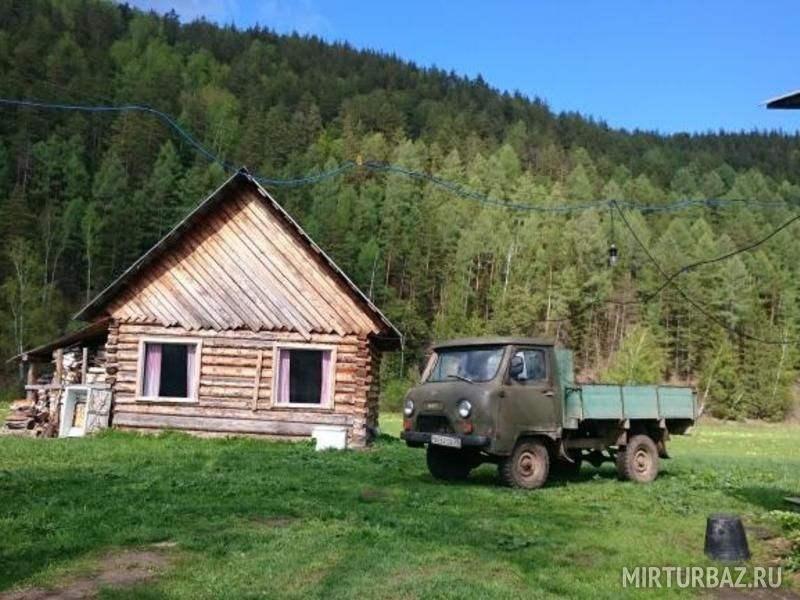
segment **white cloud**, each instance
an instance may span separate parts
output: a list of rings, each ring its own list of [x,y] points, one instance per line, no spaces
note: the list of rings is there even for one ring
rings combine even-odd
[[[296,31],[305,34],[327,35],[331,33],[332,25],[329,19],[317,9],[313,0],[252,0],[241,2],[237,0],[128,0],[133,6],[145,10],[154,10],[159,13],[164,13],[174,9],[184,23],[202,16],[211,21],[224,24],[233,23],[243,27],[257,23],[280,32]]]
[[[215,1],[199,0],[129,0],[129,3],[138,8],[145,10],[154,10],[159,13],[165,13],[172,9],[178,14],[182,22],[187,22],[203,16],[208,20],[225,24],[238,22],[241,15],[240,6],[238,0],[219,0]]]
[[[332,26],[331,21],[319,11],[311,0],[261,0],[259,3],[258,20],[261,25],[283,32],[296,31],[300,33],[321,35],[330,33]]]

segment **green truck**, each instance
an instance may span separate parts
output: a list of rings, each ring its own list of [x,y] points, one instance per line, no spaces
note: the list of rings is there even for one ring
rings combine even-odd
[[[485,462],[496,463],[501,481],[524,490],[541,487],[551,474],[569,475],[578,471],[584,460],[598,467],[605,461],[615,462],[619,478],[640,482],[651,482],[658,474],[660,458],[668,458],[666,445],[670,434],[684,434],[697,417],[696,395],[691,387],[647,385],[576,384],[574,377],[572,352],[543,339],[507,337],[486,337],[448,341],[435,345],[419,385],[411,389],[405,398],[402,437],[410,447],[427,447],[427,466],[434,478],[449,480],[465,479],[472,469]]]

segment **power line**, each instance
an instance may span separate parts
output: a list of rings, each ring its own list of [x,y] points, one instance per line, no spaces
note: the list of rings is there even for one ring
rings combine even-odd
[[[358,161],[346,161],[331,169],[295,178],[275,178],[254,174],[255,178],[264,185],[289,187],[315,184],[327,179],[340,176],[356,168],[364,168],[370,171],[400,175],[433,185],[468,200],[487,206],[521,212],[552,213],[566,213],[590,210],[607,210],[617,206],[646,213],[668,212],[696,208],[706,208],[715,209],[738,205],[763,208],[786,208],[784,201],[763,201],[748,199],[685,199],[667,203],[642,205],[630,201],[605,199],[579,204],[544,205],[523,203],[495,198],[462,185],[424,172],[373,160]],[[0,105],[46,110],[110,113],[136,112],[156,117],[163,122],[192,148],[209,161],[219,164],[225,171],[235,171],[237,166],[215,154],[177,123],[175,119],[161,110],[143,104],[97,105],[0,98]]]
[[[627,301],[610,299],[601,301],[597,296],[588,304],[568,316],[555,318],[536,319],[536,323],[560,323],[573,320],[599,304],[622,306],[646,305],[654,299],[679,276],[698,267],[721,262],[739,254],[749,252],[762,245],[779,233],[794,223],[800,220],[800,215],[796,215],[780,225],[761,238],[718,256],[685,264],[668,276],[664,280],[656,289],[640,299]]]
[[[731,251],[710,259],[702,259],[682,266],[666,278],[658,288],[646,296],[641,300],[635,301],[613,302],[616,304],[625,305],[646,304],[654,298],[662,291],[671,284],[674,279],[683,274],[698,267],[721,262],[742,253],[749,252],[760,246],[768,241],[776,235],[800,219],[800,215],[796,215],[769,232],[766,236]]]
[[[623,200],[606,199],[580,204],[568,204],[548,206],[535,205],[494,198],[461,185],[424,172],[408,169],[404,167],[376,161],[365,161],[363,166],[374,171],[398,174],[430,183],[462,197],[489,206],[515,211],[526,212],[563,213],[590,210],[607,210],[619,205],[645,213],[667,212],[695,208],[723,208],[734,205],[742,205],[765,208],[787,208],[784,201],[763,201],[739,198],[733,199],[685,199],[668,203],[643,205]]]
[[[621,305],[647,304],[669,285],[673,286],[683,298],[708,319],[735,335],[764,344],[780,345],[797,342],[793,340],[766,340],[745,332],[738,331],[705,309],[673,281],[676,277],[694,268],[723,261],[736,255],[756,248],[799,219],[800,215],[793,217],[775,229],[762,239],[712,259],[706,259],[685,265],[672,274],[668,274],[643,243],[625,216],[623,208],[648,213],[666,212],[694,208],[722,208],[739,204],[751,207],[774,208],[786,208],[786,203],[779,201],[763,201],[743,199],[685,199],[669,203],[641,205],[627,201],[610,199],[581,204],[567,204],[546,206],[520,203],[491,197],[462,185],[427,173],[373,160],[361,161],[347,161],[331,169],[300,177],[283,179],[254,175],[257,180],[265,185],[282,186],[294,186],[311,185],[330,178],[337,177],[357,167],[362,167],[375,172],[397,174],[428,183],[466,199],[488,206],[521,212],[562,213],[590,210],[616,209],[634,239],[664,278],[664,282],[653,292],[641,300],[624,302],[610,300],[605,303]],[[197,152],[211,162],[219,164],[227,171],[236,170],[236,166],[213,153],[181,126],[168,114],[150,106],[138,104],[107,105],[81,104],[0,98],[0,105],[50,110],[108,113],[138,112],[156,117],[163,122]],[[565,318],[540,320],[540,322],[562,322],[572,319],[594,306],[593,302],[577,313]]]
[[[14,106],[42,109],[68,111],[110,113],[137,112],[154,115],[165,123],[177,133],[199,153],[210,161],[220,163],[227,171],[235,168],[209,151],[198,141],[181,127],[172,117],[160,110],[144,105],[135,104],[115,105],[92,105],[46,102],[41,101],[0,98],[0,104]]]
[[[800,340],[770,340],[759,337],[744,331],[737,330],[720,319],[691,297],[679,286],[674,282],[674,276],[670,276],[645,245],[629,222],[621,206],[615,204],[616,209],[625,225],[638,245],[660,273],[669,283],[687,302],[708,319],[735,336],[768,345],[774,345],[797,344]],[[717,262],[748,250],[747,248],[735,251],[709,261],[709,263]],[[775,231],[765,239],[752,246],[762,243],[790,224],[788,221],[779,229]],[[800,217],[795,217],[792,222]]]
[[[283,186],[290,187],[314,184],[327,179],[338,176],[356,167],[356,163],[352,161],[347,161],[334,168],[329,170],[311,174],[307,176],[293,179],[275,179],[262,176],[254,176],[259,182],[266,185]]]

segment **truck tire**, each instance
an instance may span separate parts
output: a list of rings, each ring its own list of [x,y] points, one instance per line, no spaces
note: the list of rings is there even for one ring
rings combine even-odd
[[[498,465],[499,477],[504,484],[516,488],[529,490],[541,487],[547,480],[549,474],[550,460],[548,449],[542,441],[534,439],[523,439],[518,442],[510,456],[503,459]]]
[[[465,480],[468,476],[470,471],[473,467],[473,462],[465,452],[458,450],[429,444],[427,448],[426,457],[427,466],[430,473],[435,479],[454,481]]]
[[[647,434],[637,434],[630,437],[626,446],[619,449],[616,455],[616,466],[619,479],[645,483],[653,481],[658,476],[659,466],[659,458],[657,446]]]

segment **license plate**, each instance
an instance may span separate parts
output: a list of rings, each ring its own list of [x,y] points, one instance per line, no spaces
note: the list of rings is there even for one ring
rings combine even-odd
[[[456,437],[449,436],[436,434],[432,434],[430,440],[432,444],[454,448],[461,448],[462,444],[460,438]]]

